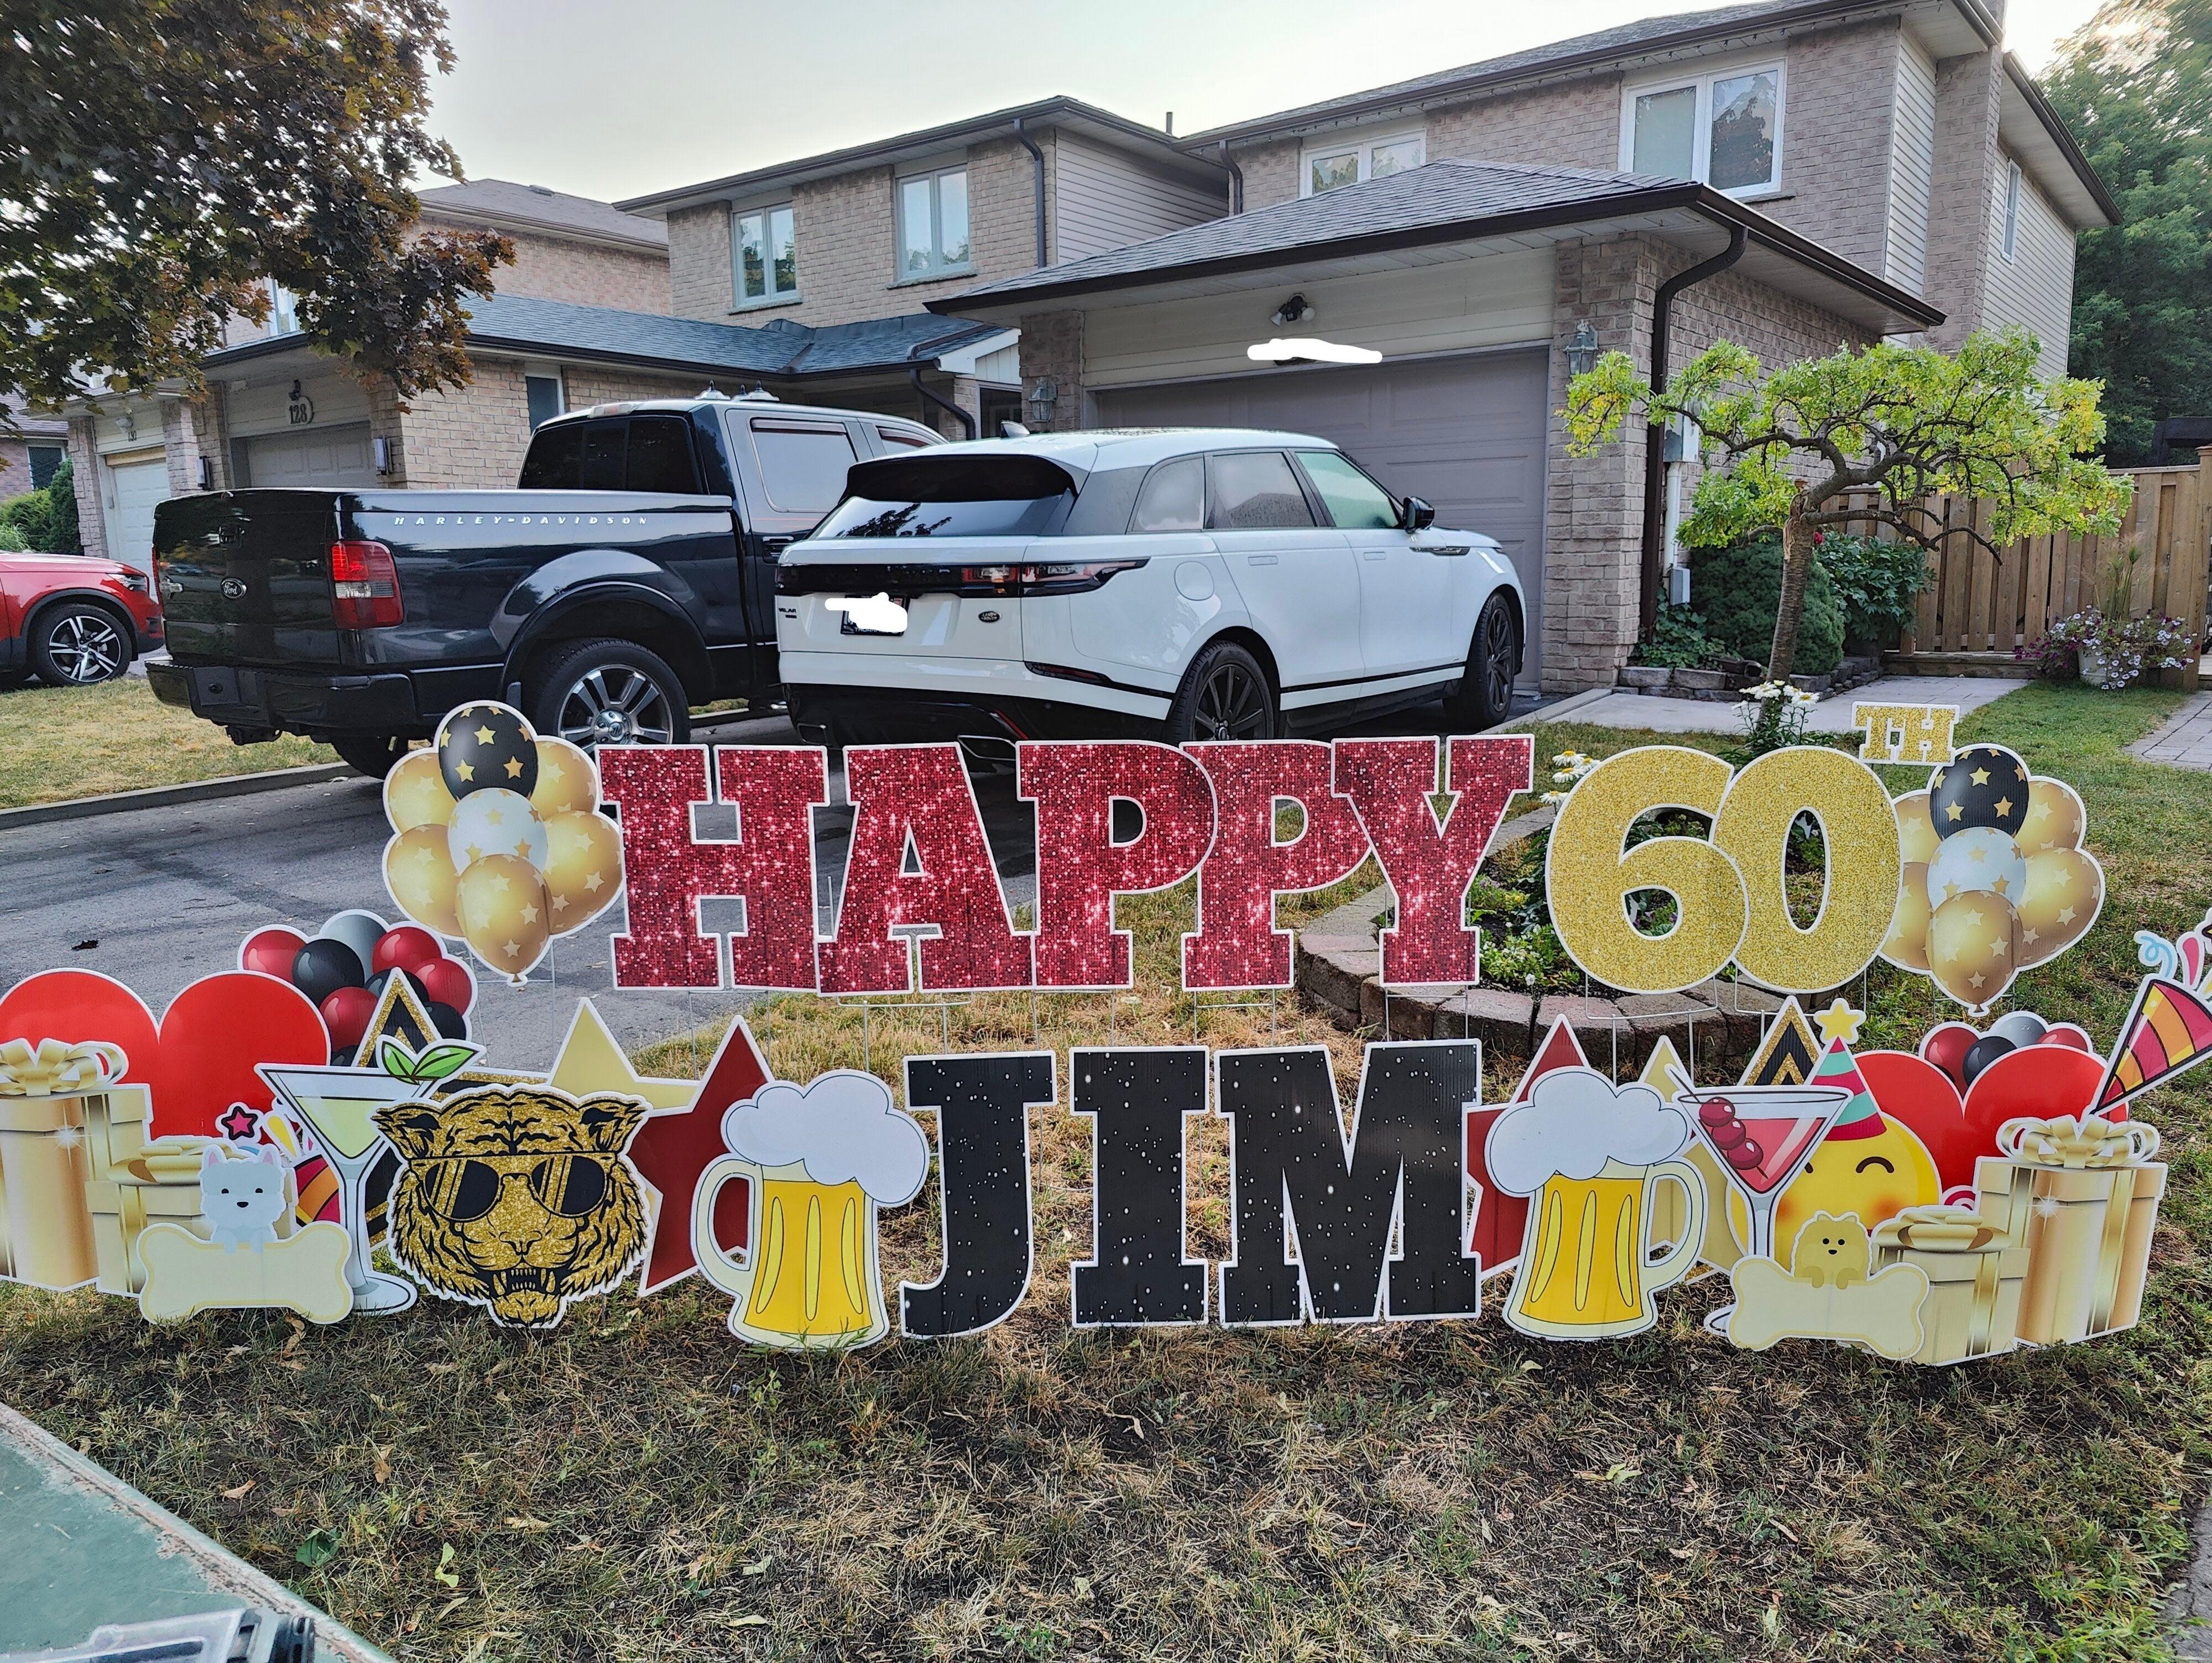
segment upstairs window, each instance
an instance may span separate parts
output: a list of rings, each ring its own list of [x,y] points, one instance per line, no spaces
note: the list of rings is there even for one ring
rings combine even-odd
[[[296,298],[293,292],[272,280],[268,281],[267,287],[271,304],[267,327],[269,336],[275,337],[298,332],[300,327],[296,313]]]
[[[2008,262],[2014,261],[2017,255],[2022,190],[2022,172],[2016,162],[2008,162],[2006,178],[2002,245],[2003,258]]]
[[[899,178],[896,188],[899,277],[903,282],[972,271],[967,173],[964,165]]]
[[[1630,172],[1698,180],[1731,195],[1774,191],[1780,184],[1784,76],[1779,64],[1727,70],[1670,82],[1631,87],[1626,92],[1620,164]]]
[[[736,278],[736,303],[738,307],[790,300],[798,297],[793,210],[788,203],[738,212],[732,218],[733,264]]]
[[[1305,152],[1300,194],[1310,196],[1419,167],[1425,161],[1425,136],[1416,131],[1352,141],[1338,140],[1307,148]]]

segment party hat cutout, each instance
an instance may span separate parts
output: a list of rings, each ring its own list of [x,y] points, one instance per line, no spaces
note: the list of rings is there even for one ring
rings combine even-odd
[[[2109,1110],[2212,1054],[2212,1011],[2203,998],[2173,981],[2146,977],[2127,1023],[2124,1024],[2095,1104],[2095,1112],[2110,1119]]]
[[[1854,1058],[1840,1036],[1831,1041],[1814,1067],[1810,1083],[1818,1087],[1845,1089],[1851,1094],[1826,1135],[1829,1139],[1848,1139],[1878,1136],[1885,1130],[1881,1115]]]

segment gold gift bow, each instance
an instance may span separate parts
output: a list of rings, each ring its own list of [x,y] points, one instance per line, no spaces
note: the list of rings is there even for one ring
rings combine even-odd
[[[27,1039],[0,1041],[0,1096],[62,1096],[76,1095],[112,1083],[128,1069],[127,1059],[122,1048],[108,1041],[88,1041],[71,1045],[47,1037],[33,1047]]]
[[[1877,1247],[1931,1252],[1972,1252],[1980,1254],[1972,1299],[1965,1358],[1979,1357],[1990,1352],[2002,1279],[1998,1253],[1981,1251],[1990,1243],[2001,1243],[2005,1232],[1972,1209],[1961,1206],[1931,1205],[1911,1206],[1877,1226],[1874,1239]]]
[[[2008,1120],[1999,1128],[1996,1144],[2006,1157],[2036,1166],[2075,1169],[2101,1168],[2136,1165],[2148,1159],[2159,1148],[2160,1134],[2155,1127],[2134,1121],[2118,1125],[2091,1114],[2080,1118],[2066,1115],[2047,1118],[2024,1117]]]

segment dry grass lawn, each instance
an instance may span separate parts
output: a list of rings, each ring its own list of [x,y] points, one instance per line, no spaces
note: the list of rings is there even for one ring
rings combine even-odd
[[[2174,1165],[2143,1326],[2124,1338],[1949,1370],[1915,1370],[1826,1345],[1741,1355],[1698,1327],[1719,1293],[1710,1282],[1668,1293],[1657,1332],[1589,1346],[1532,1343],[1498,1321],[1288,1332],[1071,1332],[1066,1267],[1088,1247],[1088,1139],[1062,1110],[1034,1125],[1039,1259],[1030,1301],[988,1337],[805,1359],[742,1349],[696,1283],[642,1304],[623,1295],[579,1306],[555,1334],[515,1335],[444,1303],[325,1331],[242,1314],[150,1330],[121,1302],[0,1290],[0,1391],[34,1417],[401,1657],[469,1662],[538,1657],[2082,1659],[2163,1657],[2155,1602],[2185,1553],[2185,1506],[2202,1491],[2212,1417],[2212,1188],[2204,1168],[2212,1083],[2202,1076],[2152,1101]],[[2173,701],[2035,689],[1993,706],[1971,725],[2082,788],[2113,899],[2094,935],[2020,997],[2112,1033],[2136,974],[2130,932],[2187,929],[2212,899],[2212,778],[2146,768],[2118,750]],[[1127,1042],[1188,1042],[1192,1011],[1165,992],[1187,894],[1126,902],[1148,992],[1112,1008],[1112,1032]],[[951,1012],[955,1047],[1052,1046],[1099,1042],[1109,1036],[1108,1001],[997,997]],[[860,1011],[793,998],[768,1014],[774,1065],[787,1077],[864,1059]],[[1285,1001],[1276,1009],[1206,1015],[1212,1043],[1322,1042],[1349,1091],[1358,1043]],[[1226,1154],[1211,1130],[1192,1147],[1192,1252],[1225,1253]],[[888,1277],[934,1278],[934,1189],[884,1228]],[[1875,974],[1874,1043],[1909,1041],[1932,1010],[1924,983]],[[938,1047],[933,1010],[868,1017],[867,1059],[890,1078],[900,1053]],[[1553,729],[1539,746],[1615,749],[1649,736]],[[665,1072],[703,1060],[709,1035],[644,1059]]]
[[[0,810],[338,760],[334,751],[292,735],[251,747],[234,745],[222,729],[181,708],[160,703],[143,678],[125,677],[92,687],[57,689],[32,684],[0,690]]]

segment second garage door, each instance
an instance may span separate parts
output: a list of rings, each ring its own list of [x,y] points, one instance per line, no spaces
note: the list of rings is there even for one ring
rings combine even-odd
[[[373,489],[378,483],[371,458],[369,426],[364,422],[315,430],[267,435],[242,440],[245,465],[241,484],[259,489],[289,487]]]
[[[1232,426],[1282,429],[1327,437],[1365,464],[1395,494],[1419,495],[1435,506],[1438,525],[1485,533],[1498,541],[1519,573],[1529,614],[1522,682],[1535,684],[1541,635],[1542,537],[1548,359],[1541,349],[1367,367],[1288,371],[1211,381],[1098,390],[1094,394],[1098,425],[1104,427]]]

